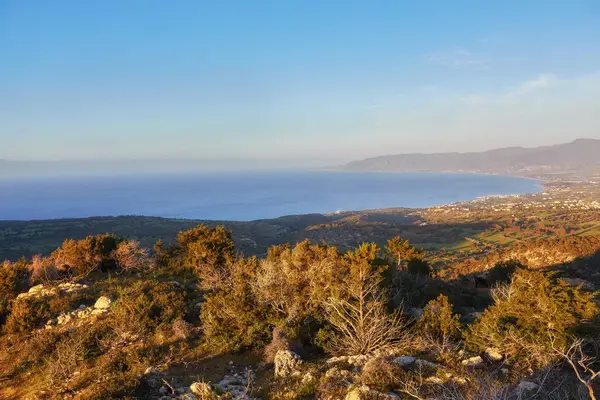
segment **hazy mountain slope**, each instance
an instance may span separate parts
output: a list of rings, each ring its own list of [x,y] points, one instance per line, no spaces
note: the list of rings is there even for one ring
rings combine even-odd
[[[600,140],[592,139],[579,139],[570,143],[532,148],[512,147],[492,150],[483,152],[463,153],[411,154],[388,155],[350,162],[341,168],[344,170],[353,171],[462,171],[500,173],[506,172],[530,174],[541,173],[582,172],[600,165]]]

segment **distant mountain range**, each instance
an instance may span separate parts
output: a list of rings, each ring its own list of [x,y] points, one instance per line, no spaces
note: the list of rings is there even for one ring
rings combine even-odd
[[[554,175],[573,175],[577,176],[594,174],[600,170],[600,140],[594,139],[578,139],[570,143],[532,148],[512,147],[498,149],[481,152],[459,153],[409,154],[387,155],[351,162],[338,168],[347,171],[389,171],[414,172],[419,171],[442,172],[468,172],[508,174],[535,177],[546,177]]]

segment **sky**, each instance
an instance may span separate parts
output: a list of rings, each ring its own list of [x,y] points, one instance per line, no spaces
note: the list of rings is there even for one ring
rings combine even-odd
[[[475,151],[508,146],[534,146],[567,142],[581,137],[600,138],[600,1],[510,1],[430,1],[196,0],[192,1],[114,0],[61,1],[0,0],[0,159],[23,160],[258,160],[277,165],[334,163],[378,155],[420,152]]]

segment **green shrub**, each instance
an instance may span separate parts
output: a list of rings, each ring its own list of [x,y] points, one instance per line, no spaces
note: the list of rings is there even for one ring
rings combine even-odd
[[[222,225],[214,228],[209,228],[203,225],[200,225],[190,230],[180,232],[177,237],[177,242],[180,250],[175,252],[185,268],[192,269],[197,275],[200,280],[201,286],[206,289],[215,289],[225,284],[231,277],[231,266],[235,261],[237,256],[231,234]]]
[[[453,313],[452,306],[446,296],[440,294],[438,298],[429,302],[424,309],[423,315],[416,324],[421,337],[425,342],[428,347],[432,348],[442,361],[447,361],[459,347],[462,339],[462,331],[458,315]]]
[[[20,262],[12,263],[7,261],[0,264],[0,327],[1,327],[10,311],[11,304],[20,292],[24,291],[29,287],[30,273],[27,262],[23,260],[19,261]]]
[[[252,290],[250,278],[257,267],[257,259],[248,259],[235,264],[232,273],[231,285],[226,288],[216,290],[205,296],[205,300],[202,305],[200,317],[203,331],[208,341],[215,346],[224,350],[237,350],[247,347],[254,347],[263,346],[268,343],[273,326],[269,321],[271,320],[268,309],[258,302]]]
[[[473,350],[483,351],[488,347],[496,348],[511,361],[524,367],[544,367],[556,359],[549,340],[550,335],[556,338],[557,346],[563,346],[569,335],[575,333],[578,327],[598,315],[598,308],[592,300],[593,295],[584,293],[540,271],[517,270],[509,284],[494,289],[493,294],[495,304],[487,309],[484,313],[467,332],[467,343]]]
[[[143,336],[153,332],[160,327],[168,326],[178,319],[182,319],[186,312],[185,290],[170,282],[161,282],[154,280],[140,280],[128,288],[122,291],[112,310],[111,316],[113,325],[119,333],[129,333]]]
[[[45,299],[41,299],[28,297],[17,300],[12,303],[12,308],[10,313],[3,328],[5,332],[15,334],[24,334],[29,332],[36,328],[40,327],[48,321],[52,316],[50,305]]]
[[[62,271],[81,277],[85,276],[98,269],[104,264],[117,264],[114,260],[114,253],[120,241],[115,235],[109,234],[101,234],[93,236],[89,236],[82,240],[77,240],[68,239],[63,242],[60,248],[56,249],[50,256],[49,259],[58,268]]]

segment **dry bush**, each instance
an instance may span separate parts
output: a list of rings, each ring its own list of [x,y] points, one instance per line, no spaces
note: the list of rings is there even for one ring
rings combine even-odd
[[[263,353],[265,363],[272,363],[278,351],[283,350],[289,350],[291,347],[289,341],[285,332],[279,328],[275,327],[273,330],[271,343],[265,346]]]
[[[550,338],[552,348],[556,354],[562,358],[571,368],[575,374],[578,380],[586,389],[591,399],[596,400],[592,383],[600,377],[600,369],[598,369],[598,359],[587,354],[584,349],[585,345],[584,340],[576,338],[570,339],[570,343],[563,345],[558,344],[553,334]]]
[[[308,318],[322,319],[322,300],[330,296],[330,291],[341,279],[343,272],[341,265],[341,256],[334,247],[322,245],[314,245],[306,240],[299,243],[293,248],[287,245],[275,246],[270,248],[266,259],[261,261],[256,272],[256,276],[252,283],[252,287],[259,301],[272,309],[288,325],[299,324]]]
[[[349,273],[345,280],[340,284],[339,295],[328,299],[325,303],[327,312],[326,319],[336,332],[328,344],[331,353],[352,355],[367,354],[377,351],[404,345],[408,339],[406,322],[402,319],[400,310],[389,313],[387,309],[389,299],[385,290],[381,287],[383,280],[382,275],[384,268],[373,264],[378,251],[377,246],[373,244],[363,244],[357,250],[346,254],[346,259],[349,265]]]
[[[33,256],[30,266],[31,272],[31,278],[33,282],[40,282],[44,284],[47,284],[53,281],[60,279],[61,275],[56,266],[51,260],[42,256],[38,254]]]
[[[360,377],[360,383],[368,386],[371,388],[381,392],[386,392],[391,390],[398,382],[398,377],[402,372],[401,367],[388,357],[381,357],[379,358],[372,358],[363,366]]]
[[[173,322],[172,326],[172,330],[175,337],[179,339],[186,340],[190,338],[194,335],[195,330],[194,326],[190,323],[182,319],[178,319]]]
[[[135,241],[122,241],[117,246],[113,254],[115,260],[122,271],[129,271],[136,270],[141,271],[150,269],[152,266],[152,261],[147,249],[140,247],[139,242]]]

